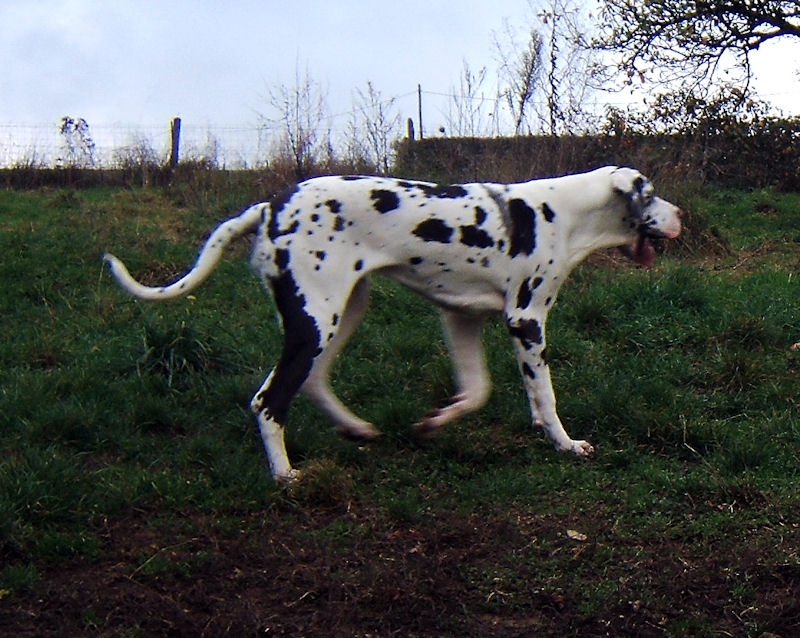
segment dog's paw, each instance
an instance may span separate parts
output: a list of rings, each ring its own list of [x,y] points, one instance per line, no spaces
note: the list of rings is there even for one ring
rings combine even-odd
[[[336,430],[339,435],[346,439],[357,442],[363,442],[375,440],[381,436],[381,432],[368,422],[363,422],[356,425],[341,425],[337,426]]]
[[[434,417],[436,413],[435,411],[417,423],[412,426],[413,435],[421,439],[431,439],[438,433],[440,426]]]
[[[286,487],[290,487],[300,481],[302,477],[302,471],[292,468],[290,468],[287,472],[280,474],[274,476],[275,481],[282,486]]]
[[[592,445],[587,441],[576,440],[578,441],[572,441],[571,451],[575,454],[580,457],[589,457],[594,453],[594,449]]]

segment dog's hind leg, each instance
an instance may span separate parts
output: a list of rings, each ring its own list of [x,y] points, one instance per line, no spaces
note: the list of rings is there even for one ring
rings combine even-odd
[[[303,385],[312,370],[315,360],[324,350],[325,339],[331,340],[336,331],[336,327],[307,307],[307,298],[300,293],[291,270],[286,270],[281,275],[270,280],[273,296],[282,320],[284,335],[283,349],[279,361],[251,401],[251,408],[255,415],[273,476],[276,480],[286,482],[297,478],[298,474],[291,466],[285,449],[284,433],[291,401]]]
[[[443,311],[442,316],[452,361],[455,369],[457,393],[444,408],[438,409],[428,414],[415,427],[417,433],[424,436],[432,433],[441,426],[463,415],[478,409],[486,403],[490,394],[491,384],[484,358],[482,343],[483,317],[467,315],[451,311]]]
[[[302,389],[337,425],[338,431],[344,436],[355,439],[374,439],[380,434],[372,424],[353,414],[333,393],[329,384],[329,372],[331,366],[362,319],[368,306],[370,285],[368,279],[364,278],[356,283],[340,318],[338,316],[338,330],[322,352],[316,359],[312,369]]]

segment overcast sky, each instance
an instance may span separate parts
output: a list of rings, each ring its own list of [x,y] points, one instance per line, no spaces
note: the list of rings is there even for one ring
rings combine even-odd
[[[445,121],[443,100],[437,103],[434,93],[450,93],[458,83],[465,60],[474,70],[486,65],[493,74],[498,65],[491,33],[502,31],[504,18],[517,27],[530,23],[532,14],[527,0],[93,0],[0,0],[0,125],[56,125],[65,114],[86,119],[93,126],[161,126],[177,115],[189,126],[256,126],[260,115],[269,112],[268,93],[276,85],[293,86],[298,68],[326,88],[331,115],[352,108],[352,92],[370,80],[383,97],[399,97],[397,107],[404,119],[416,115],[416,87],[420,83],[426,93],[426,128],[434,130]],[[794,101],[798,45],[789,57],[765,53],[755,62],[758,73],[773,80],[757,86],[791,114],[800,112]]]
[[[1,0],[0,13],[0,122],[54,122],[67,113],[95,122],[161,122],[177,114],[188,121],[232,124],[255,120],[255,114],[264,111],[269,86],[293,84],[297,67],[327,87],[332,109],[351,104],[351,91],[369,81],[386,97],[413,93],[419,83],[427,90],[445,92],[457,83],[463,58],[476,67],[492,64],[491,32],[501,30],[504,16],[519,23],[526,16],[527,0],[407,0],[399,1],[353,0]]]

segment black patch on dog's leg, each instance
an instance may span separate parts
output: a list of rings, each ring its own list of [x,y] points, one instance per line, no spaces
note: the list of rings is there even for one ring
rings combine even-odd
[[[429,219],[422,222],[415,227],[412,232],[416,236],[427,242],[450,243],[454,229],[446,224],[445,222],[439,219]]]
[[[525,350],[531,350],[536,345],[541,345],[544,339],[541,324],[535,319],[523,319],[512,324],[508,323],[508,330],[512,337],[520,341]]]
[[[522,373],[526,376],[531,379],[537,378],[535,372],[526,361],[522,365]]]
[[[285,249],[277,249],[275,252],[275,263],[279,270],[283,270],[287,268],[290,262],[290,252]]]
[[[511,224],[512,226],[509,231],[510,238],[509,255],[512,257],[522,254],[528,256],[534,252],[536,246],[535,211],[522,199],[516,198],[509,201],[508,207]]]
[[[284,343],[282,353],[268,387],[256,396],[257,408],[276,420],[280,425],[285,425],[291,401],[307,378],[312,368],[314,359],[321,351],[321,335],[315,319],[305,311],[305,297],[300,293],[290,270],[280,276],[270,281],[276,305],[281,316],[284,329]]]
[[[524,309],[530,305],[533,295],[530,283],[530,279],[526,278],[520,286],[517,296],[517,308]]]

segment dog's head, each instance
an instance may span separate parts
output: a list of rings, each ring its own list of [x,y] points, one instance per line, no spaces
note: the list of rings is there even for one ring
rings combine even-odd
[[[626,222],[634,235],[632,243],[622,247],[621,251],[641,265],[649,266],[654,262],[655,252],[649,239],[658,238],[675,239],[681,232],[681,212],[678,207],[656,196],[652,183],[637,170],[623,167],[615,169],[611,175],[612,185],[615,191],[626,200],[628,213]]]

